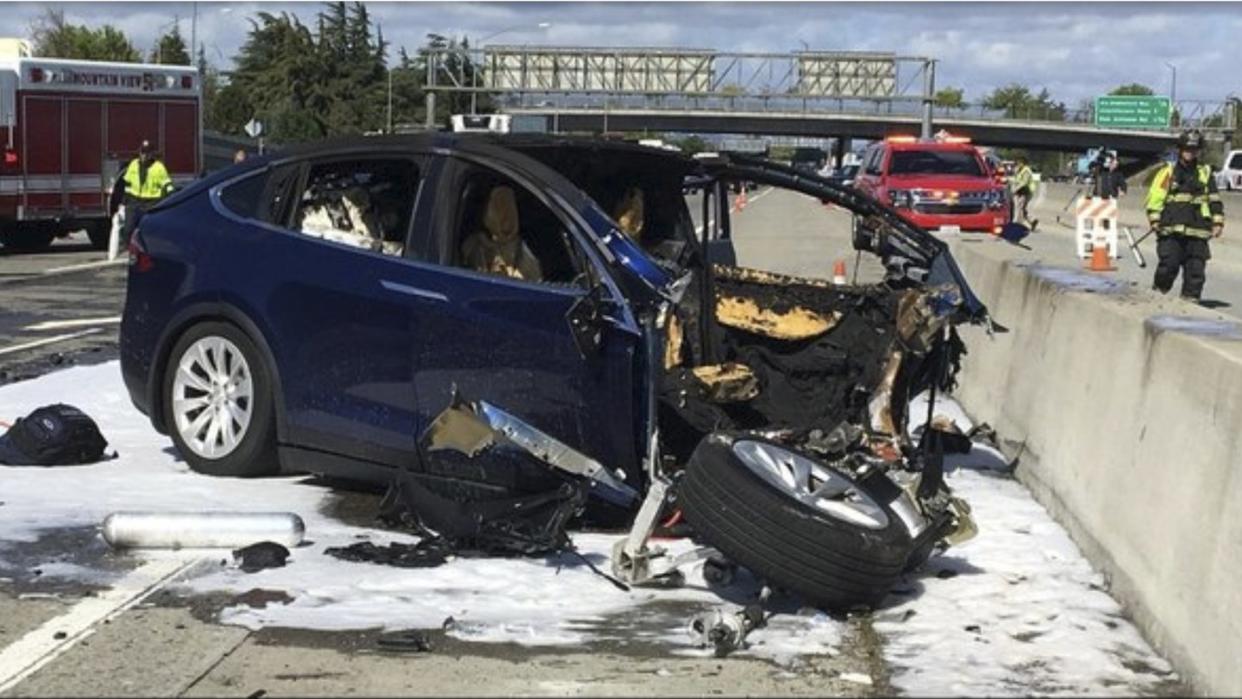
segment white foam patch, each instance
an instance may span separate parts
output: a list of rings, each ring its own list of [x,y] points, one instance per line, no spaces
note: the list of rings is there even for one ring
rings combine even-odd
[[[993,469],[983,450],[1004,462],[997,450],[977,444],[971,454],[946,457],[960,468],[948,478],[956,493],[970,504],[979,536],[930,560],[925,569],[909,577],[886,601],[889,607],[875,614],[874,628],[884,637],[884,656],[893,670],[892,684],[903,691],[924,695],[1129,695],[1156,690],[1159,684],[1177,679],[1168,663],[1153,651],[1105,590],[1104,578],[1093,570],[1067,534],[1017,480],[975,468]],[[954,400],[942,396],[934,409],[967,430],[971,420]]]
[[[12,419],[44,404],[62,401],[76,405],[95,418],[121,458],[85,467],[0,469],[0,550],[36,539],[43,530],[98,525],[109,512],[121,510],[293,511],[305,519],[310,545],[294,549],[287,567],[246,574],[226,565],[186,582],[187,592],[279,590],[294,598],[288,603],[271,602],[261,609],[239,606],[224,610],[224,621],[254,628],[277,626],[326,629],[438,627],[451,615],[457,636],[479,641],[509,641],[546,646],[612,638],[645,639],[665,644],[676,654],[707,654],[691,646],[685,628],[691,614],[723,602],[694,568],[683,589],[620,591],[569,556],[544,559],[459,558],[434,569],[400,569],[327,557],[322,550],[367,538],[376,543],[415,540],[392,532],[344,524],[320,513],[330,491],[296,477],[255,480],[218,479],[192,473],[130,403],[115,362],[63,371],[0,388],[0,418]],[[952,475],[950,482],[971,504],[981,529],[979,537],[929,564],[931,569],[954,568],[960,573],[951,579],[921,574],[875,616],[896,687],[917,694],[1135,693],[1153,685],[1168,668],[1129,624],[1068,537],[1018,482],[964,469]],[[782,614],[749,636],[750,647],[740,653],[794,664],[809,655],[839,652],[845,625],[821,614]],[[575,534],[580,551],[606,571],[614,535]],[[228,552],[167,552],[141,555],[228,558]],[[969,430],[965,412],[945,401],[937,407]],[[675,553],[687,549],[689,542],[663,542]],[[87,574],[67,566],[53,568],[58,575]]]
[[[417,538],[383,530],[348,525],[320,513],[331,491],[297,477],[251,480],[213,478],[193,473],[173,452],[170,439],[155,433],[148,420],[131,405],[115,362],[89,367],[78,367],[0,388],[0,416],[12,419],[51,402],[68,402],[94,418],[119,459],[89,466],[50,468],[0,468],[0,556],[5,545],[36,540],[42,530],[99,525],[107,514],[119,510],[293,511],[305,519],[309,546],[293,548],[287,567],[246,574],[232,566],[218,566],[184,584],[186,592],[244,592],[257,588],[282,591],[294,599],[287,604],[269,603],[262,609],[241,605],[223,610],[221,621],[254,629],[274,625],[324,630],[438,628],[451,616],[455,635],[473,641],[503,641],[534,645],[567,645],[634,634],[694,653],[685,626],[693,613],[725,602],[702,580],[701,567],[690,569],[684,589],[621,591],[569,555],[544,558],[457,558],[437,568],[407,569],[338,560],[323,553],[327,547],[344,546],[366,539],[380,545],[394,541],[413,543]],[[822,615],[808,617],[782,616],[749,636],[750,647],[740,653],[792,663],[800,656],[834,652],[841,639],[841,624]],[[606,571],[615,535],[577,533],[573,538],[580,552]],[[207,560],[230,560],[228,550],[137,553],[149,557],[201,557]],[[99,580],[88,567],[48,563],[59,577]],[[660,541],[674,555],[692,548],[689,541]],[[653,601],[675,604],[672,612],[644,608]],[[734,590],[743,595],[756,592],[753,588]]]

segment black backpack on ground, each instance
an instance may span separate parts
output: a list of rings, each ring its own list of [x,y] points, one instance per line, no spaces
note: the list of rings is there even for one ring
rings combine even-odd
[[[74,465],[93,463],[102,460],[107,443],[93,419],[75,407],[63,404],[53,404],[36,409],[24,418],[19,418],[7,432],[0,437],[0,464],[19,466],[29,465],[44,466]]]

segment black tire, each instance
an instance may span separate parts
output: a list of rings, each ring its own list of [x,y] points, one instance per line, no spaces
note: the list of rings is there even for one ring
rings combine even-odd
[[[5,248],[17,252],[39,252],[47,249],[55,238],[56,232],[47,226],[41,225],[20,224],[5,231],[0,241]]]
[[[85,229],[92,246],[96,250],[102,251],[107,249],[110,241],[111,229],[111,221],[106,220],[104,221],[93,221],[87,224]]]
[[[276,445],[275,394],[269,368],[253,342],[242,330],[225,322],[212,321],[194,325],[179,338],[168,357],[161,380],[161,400],[165,425],[177,448],[192,470],[208,475],[231,477],[262,477],[280,473]],[[226,339],[239,349],[249,369],[253,388],[253,404],[250,422],[236,447],[222,457],[213,459],[198,454],[186,444],[177,426],[173,410],[173,385],[178,366],[186,351],[197,341],[212,336]]]
[[[752,472],[732,450],[732,440],[713,435],[703,440],[690,459],[678,493],[684,515],[698,538],[775,586],[799,595],[807,602],[827,610],[842,611],[877,606],[904,571],[914,545],[902,521],[887,504],[896,494],[896,487],[884,475],[876,474],[876,482],[861,483],[847,474],[836,471],[873,497],[888,517],[885,527],[874,529],[840,519],[795,499]],[[745,437],[761,443],[767,440]]]

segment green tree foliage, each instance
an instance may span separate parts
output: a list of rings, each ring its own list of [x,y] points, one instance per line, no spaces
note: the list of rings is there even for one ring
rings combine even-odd
[[[1047,89],[1041,89],[1038,94],[1034,93],[1026,86],[1016,83],[994,89],[982,102],[984,108],[1004,111],[1006,116],[1012,118],[1045,121],[1064,121],[1067,113],[1065,104],[1053,100]]]
[[[188,66],[192,63],[189,51],[181,35],[177,24],[173,24],[171,30],[160,38],[150,55],[149,62],[167,65],[181,65]]]
[[[125,62],[141,62],[142,56],[122,31],[108,24],[96,29],[67,22],[63,9],[49,8],[31,24],[32,49],[35,56],[54,58]]]
[[[276,142],[288,143],[379,130],[384,126],[387,90],[386,43],[374,25],[364,4],[329,3],[316,17],[314,31],[290,13],[274,14],[262,11],[252,20],[250,33],[237,58],[227,86],[221,88],[212,122],[224,132],[238,134],[252,116],[265,123],[269,137]]]
[[[964,99],[964,90],[960,88],[944,88],[937,91],[934,95],[935,105],[939,107],[959,109],[966,106]]]
[[[671,139],[670,143],[677,146],[687,155],[693,155],[698,153],[712,150],[712,146],[698,135],[691,135],[686,137],[675,139]]]
[[[1038,93],[1034,93],[1026,86],[1016,83],[1012,83],[1006,86],[997,88],[984,98],[982,103],[985,108],[1004,111],[1005,116],[1012,118],[1045,121],[1065,121],[1068,111],[1064,103],[1053,100],[1047,89],[1041,89]],[[1011,159],[1024,155],[1034,170],[1046,173],[1056,172],[1058,165],[1058,155],[1054,153],[1019,149],[1003,149],[999,152],[1002,158]]]
[[[1116,88],[1109,93],[1110,95],[1121,96],[1147,96],[1154,95],[1154,91],[1150,87],[1137,83],[1129,83]]]

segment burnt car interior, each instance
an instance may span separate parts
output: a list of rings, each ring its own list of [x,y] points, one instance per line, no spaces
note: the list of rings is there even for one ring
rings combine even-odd
[[[413,193],[417,191],[418,171],[414,162],[407,159],[365,159],[316,163],[310,167],[304,188],[293,215],[293,228],[305,234],[396,256],[402,255],[414,202]]]

